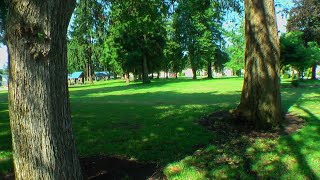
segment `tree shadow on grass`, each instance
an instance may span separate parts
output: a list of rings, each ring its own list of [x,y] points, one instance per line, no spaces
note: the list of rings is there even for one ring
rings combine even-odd
[[[168,163],[179,160],[192,153],[199,148],[206,146],[211,143],[215,135],[211,132],[197,125],[196,120],[215,109],[219,109],[223,108],[228,109],[234,107],[238,102],[239,93],[222,95],[213,93],[198,93],[182,94],[174,92],[156,92],[154,93],[144,93],[120,96],[112,95],[96,98],[91,98],[89,102],[82,104],[82,102],[72,103],[72,107],[74,126],[78,150],[82,156],[90,157],[98,154],[115,156],[119,156],[125,159],[132,159],[144,162],[152,162],[156,163],[160,166],[164,166]],[[86,108],[82,108],[85,104]]]
[[[310,160],[306,160],[306,155],[303,149],[316,148],[316,146],[307,144],[307,140],[311,142],[319,142],[318,118],[310,110],[303,107],[310,117],[309,123],[313,125],[305,127],[313,131],[312,133],[303,130],[295,134],[281,137],[279,141],[271,138],[265,139],[261,138],[253,142],[242,136],[230,136],[230,131],[224,130],[224,134],[209,131],[197,125],[195,121],[204,115],[217,110],[234,108],[238,102],[240,94],[236,92],[228,94],[208,93],[197,93],[183,94],[175,92],[160,91],[153,93],[140,93],[128,95],[104,95],[100,97],[83,97],[83,100],[71,99],[74,130],[77,143],[77,148],[81,155],[86,157],[95,157],[99,155],[118,156],[120,160],[128,160],[140,162],[152,162],[162,166],[172,163],[165,169],[172,174],[179,174],[182,169],[177,165],[181,162],[189,174],[196,174],[200,177],[206,178],[210,177],[243,178],[247,179],[259,177],[270,178],[289,177],[295,178],[295,173],[305,175],[301,177],[318,177],[320,172],[314,172],[313,167],[310,167]],[[288,108],[299,101],[305,101],[305,99],[299,100],[304,92],[296,89],[287,89],[288,93],[284,93],[287,99],[291,99],[284,107]],[[318,93],[318,90],[312,89],[307,93]],[[301,135],[304,139],[302,141],[297,138]],[[90,90],[83,93],[96,93]],[[289,167],[291,160],[294,167]],[[313,152],[318,152],[317,148]]]
[[[316,179],[320,178],[320,169],[314,166],[318,166],[318,162],[311,162],[316,159],[320,157],[320,152],[318,146],[317,146],[320,142],[320,122],[318,117],[313,114],[310,110],[302,106],[298,102],[297,108],[301,110],[307,114],[306,119],[308,122],[307,126],[300,132],[299,132],[293,136],[289,136],[283,137],[280,141],[285,148],[284,148],[287,153],[292,155],[296,160],[300,170],[305,176],[311,179]],[[309,157],[315,155],[316,152],[318,155],[312,158]]]
[[[317,162],[320,156],[320,152],[317,145],[320,143],[319,122],[319,116],[314,115],[309,107],[305,108],[300,106],[298,102],[303,102],[311,100],[303,97],[303,94],[312,94],[320,92],[317,88],[303,89],[290,88],[285,90],[285,100],[291,100],[288,102],[284,102],[285,109],[289,109],[290,107],[295,105],[306,113],[308,124],[302,130],[292,134],[274,134],[269,132],[263,133],[259,132],[255,133],[254,131],[248,134],[239,132],[235,132],[225,127],[221,128],[218,127],[212,128],[216,132],[212,145],[195,152],[192,156],[188,156],[180,161],[169,164],[165,169],[165,174],[171,178],[178,178],[182,179],[190,177],[194,179],[214,179],[218,178],[255,179],[266,178],[277,179],[281,178],[288,179],[318,179],[320,176],[320,169]],[[219,124],[219,119],[213,121],[214,125]],[[224,117],[221,115],[214,115],[217,117]]]

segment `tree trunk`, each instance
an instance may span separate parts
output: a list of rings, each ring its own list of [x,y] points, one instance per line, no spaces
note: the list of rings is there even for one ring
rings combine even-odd
[[[87,80],[89,83],[93,84],[92,75],[93,75],[92,68],[92,51],[91,47],[89,47],[89,51],[88,55],[89,55],[88,59],[87,70]]]
[[[195,66],[193,56],[194,52],[191,50],[189,50],[189,59],[191,66],[191,67],[193,74],[193,80],[196,80],[197,78],[196,70],[197,72],[197,70]]]
[[[149,83],[151,82],[148,76],[149,72],[148,74],[148,65],[147,60],[146,49],[144,53],[143,51],[143,56],[142,69],[143,73],[142,71],[142,79],[143,83]],[[145,43],[147,43],[147,37],[144,33],[143,38]]]
[[[143,75],[142,73],[143,78],[142,76],[143,83],[150,83],[151,82],[148,76],[148,72],[147,59],[145,53],[143,56]]]
[[[207,69],[208,75],[209,76],[206,78],[211,79],[213,78],[212,71],[212,61],[210,60],[209,59]]]
[[[312,67],[312,77],[311,78],[312,80],[316,80],[317,78],[316,79],[316,74],[317,64],[315,63]]]
[[[10,57],[9,106],[10,121],[12,137],[13,157],[15,173],[15,179],[82,179],[80,164],[77,155],[74,139],[72,132],[72,125],[70,111],[69,94],[67,84],[67,48],[66,39],[67,29],[76,1],[74,0],[51,0],[41,1],[21,0],[17,1],[9,0],[9,6],[8,23],[6,29],[7,40],[8,44]]]
[[[167,66],[165,71],[166,77],[166,79],[169,79],[169,74]]]
[[[197,78],[196,69],[193,67],[192,66],[193,78],[195,81]]]
[[[157,79],[160,79],[160,72],[157,72]]]
[[[245,118],[246,120],[255,124],[257,128],[264,129],[278,127],[282,118],[280,91],[280,65],[279,60],[280,54],[277,28],[275,15],[274,4],[274,0],[245,0],[245,37],[246,41],[245,62],[245,76],[241,100],[236,112],[241,116]]]

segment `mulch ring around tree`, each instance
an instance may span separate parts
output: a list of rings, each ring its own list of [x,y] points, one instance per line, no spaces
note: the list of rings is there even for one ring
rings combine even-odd
[[[93,157],[86,157],[80,158],[82,169],[85,179],[92,180],[104,180],[109,179],[107,180],[130,179],[140,180],[147,179],[162,179],[163,175],[160,169],[156,163],[144,163],[115,157],[101,156],[95,156]]]
[[[284,119],[279,130],[267,131],[259,131],[255,130],[253,124],[249,124],[245,123],[243,119],[240,119],[234,115],[231,111],[218,111],[202,118],[197,122],[201,125],[212,131],[222,134],[234,135],[245,134],[251,136],[259,136],[263,137],[268,136],[273,137],[277,137],[282,134],[286,134],[289,135],[301,129],[305,124],[305,120],[302,119],[294,115],[288,113],[284,115]]]
[[[304,120],[298,117],[291,114],[284,114],[284,120],[278,130],[266,131],[256,130],[253,124],[248,124],[242,119],[236,116],[230,111],[218,111],[200,119],[197,123],[203,126],[209,130],[214,132],[216,136],[212,144],[216,145],[219,151],[232,151],[235,156],[242,157],[244,166],[246,170],[250,175],[256,179],[261,179],[256,172],[252,170],[250,157],[246,153],[246,148],[250,146],[250,144],[254,144],[257,139],[265,139],[274,140],[282,136],[289,135],[300,130],[305,124]],[[223,163],[228,164],[228,160],[220,160],[223,162],[216,162],[219,164]]]

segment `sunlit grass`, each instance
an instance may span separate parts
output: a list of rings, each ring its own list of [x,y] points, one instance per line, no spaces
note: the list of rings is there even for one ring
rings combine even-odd
[[[260,139],[250,143],[246,138],[240,137],[227,143],[222,146],[215,144],[215,139],[220,138],[216,134],[198,125],[196,120],[214,111],[235,108],[239,102],[243,79],[239,78],[226,79],[200,80],[195,81],[184,79],[180,80],[168,79],[155,80],[150,84],[132,83],[128,85],[119,80],[98,82],[93,85],[76,86],[70,87],[70,98],[73,123],[78,152],[80,156],[103,155],[119,156],[129,159],[156,162],[165,167],[164,172],[169,179],[204,179],[208,178],[221,179],[233,178],[252,179],[257,177],[290,179],[294,178],[303,179],[310,177],[320,176],[320,148],[316,145],[320,143],[319,125],[320,113],[320,88],[312,85],[316,83],[302,82],[303,87],[291,88],[286,80],[282,92],[283,109],[306,119],[308,123],[302,130],[292,135],[273,139]],[[7,92],[0,92],[0,173],[7,173],[12,170],[11,138],[7,107]],[[236,149],[234,144],[243,143],[240,148]]]
[[[225,147],[218,147],[211,145],[179,161],[171,163],[165,167],[165,174],[171,179],[186,179],[186,175],[192,173],[192,176],[187,179],[243,179],[255,179],[259,177],[263,179],[315,179],[320,178],[320,150],[319,146],[320,142],[320,111],[319,107],[320,101],[320,90],[318,86],[313,86],[320,84],[315,80],[313,84],[308,81],[301,81],[302,87],[294,88],[283,88],[282,92],[283,108],[289,112],[303,118],[308,122],[304,128],[297,132],[291,135],[284,135],[274,139],[266,138],[259,138],[249,143],[246,140],[242,141],[244,147],[241,154],[235,151],[230,151],[230,146],[231,142],[228,142]],[[221,163],[216,162],[222,156],[228,159]],[[171,171],[172,167],[176,169],[180,169],[179,173]],[[206,164],[202,167],[198,165]],[[197,173],[193,173],[196,169]]]
[[[7,91],[0,91],[0,174],[2,173],[4,174],[9,172],[12,171],[13,164],[12,161],[12,156],[11,147],[12,149],[11,140],[10,124],[9,121],[8,110]]]
[[[209,144],[213,134],[195,124],[195,120],[210,112],[215,109],[228,108],[235,107],[238,101],[238,94],[234,91],[240,91],[240,87],[232,85],[241,83],[242,79],[229,80],[230,84],[229,91],[222,91],[220,86],[224,83],[219,80],[201,80],[197,81],[185,80],[158,80],[149,85],[145,85],[138,83],[134,83],[130,85],[126,85],[122,82],[117,86],[113,86],[115,82],[106,82],[101,85],[95,84],[97,88],[94,91],[82,90],[88,87],[81,87],[71,88],[71,97],[73,117],[77,131],[75,131],[78,149],[81,155],[109,154],[123,156],[144,161],[154,161],[163,164],[183,158],[187,154],[192,154],[195,146]],[[218,97],[220,96],[225,93],[225,97]],[[83,103],[86,103],[85,108],[83,108]],[[91,121],[97,119],[99,121]]]

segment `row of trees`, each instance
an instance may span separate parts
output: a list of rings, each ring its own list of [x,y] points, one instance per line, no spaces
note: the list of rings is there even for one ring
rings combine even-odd
[[[13,156],[16,179],[23,179],[31,177],[35,179],[83,179],[72,133],[72,129],[67,81],[67,29],[71,16],[76,4],[76,0],[48,0],[44,1],[28,0],[9,0],[5,31],[6,40],[10,54],[9,109],[13,147]],[[282,118],[280,92],[280,60],[280,52],[274,7],[274,2],[270,0],[245,0],[245,68],[246,74],[240,104],[234,113],[247,121],[255,124],[257,128],[265,128],[278,127]],[[102,1],[78,1],[83,4],[83,12],[87,13],[82,21],[87,23],[82,26],[91,27],[88,34],[77,35],[81,48],[75,45],[71,50],[88,51],[89,59],[83,63],[90,75],[90,66],[94,65],[94,53],[93,46],[105,41],[99,41],[105,32],[98,30],[102,27],[125,22],[114,31],[120,33],[112,42],[116,44],[118,48],[110,51],[119,50],[126,56],[135,56],[139,60],[140,72],[151,67],[150,62],[156,51],[149,52],[151,47],[166,47],[160,42],[154,42],[157,37],[167,38],[152,30],[153,21],[162,22],[162,5],[167,1],[147,3],[140,1],[123,2],[115,0],[111,2],[110,10],[116,6],[126,11],[113,15],[118,18],[110,19],[106,24],[85,22],[85,18],[105,19],[102,14],[109,10],[98,9],[103,6]],[[173,49],[182,48],[183,55],[187,54],[191,67],[196,69],[200,66],[196,63],[209,55],[208,49],[218,44],[210,42],[215,37],[210,24],[204,20],[216,14],[206,8],[202,9],[199,7],[210,7],[214,5],[222,5],[227,2],[232,4],[233,1],[181,1],[177,4],[173,1],[172,12],[177,13],[177,21],[171,21],[178,24],[180,20],[185,23],[178,25],[182,30],[185,25],[184,33],[174,29],[172,34],[179,34],[171,40],[176,43]],[[126,67],[126,58],[124,62],[118,61],[119,66]],[[139,34],[138,39],[131,40],[133,35]],[[144,14],[144,16],[132,18],[136,14]],[[202,23],[193,24],[193,20],[198,20]],[[203,15],[195,11],[207,11]],[[152,17],[148,13],[160,14]],[[133,52],[133,46],[139,50]],[[114,56],[123,55],[115,52]],[[175,40],[184,37],[183,41]],[[91,10],[91,5],[96,7]],[[144,22],[149,25],[144,27]],[[179,13],[179,6],[187,9],[181,8]],[[121,41],[131,39],[127,42]],[[126,6],[127,2],[131,6]],[[173,15],[172,20],[176,19]]]
[[[129,73],[133,73],[137,78],[141,75],[144,83],[150,82],[148,74],[161,71],[179,73],[187,66],[191,67],[194,75],[193,79],[196,79],[196,71],[206,66],[208,70],[208,77],[212,78],[212,67],[214,66],[216,70],[221,70],[228,59],[227,53],[224,50],[224,42],[222,26],[223,18],[226,12],[226,7],[230,7],[239,11],[239,3],[236,1],[228,1],[224,2],[207,0],[200,2],[196,0],[162,1],[164,0],[144,1],[128,1],[114,0],[107,3],[96,0],[91,1],[85,0],[80,0],[76,9],[69,36],[69,71],[78,70],[84,70],[89,80],[94,70],[108,70],[118,74],[125,74],[127,78]]]
[[[287,11],[289,16],[287,28],[288,32],[282,35],[280,39],[281,45],[281,62],[283,71],[287,70],[289,66],[290,67],[296,69],[299,73],[299,77],[303,78],[305,70],[311,70],[310,75],[311,73],[311,79],[316,79],[316,69],[320,62],[320,28],[319,30],[320,22],[320,1],[316,0],[299,0],[294,2],[294,7]]]

